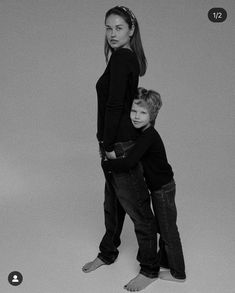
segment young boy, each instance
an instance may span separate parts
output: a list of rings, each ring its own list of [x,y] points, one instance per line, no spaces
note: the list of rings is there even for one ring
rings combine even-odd
[[[151,193],[152,205],[157,222],[158,230],[160,234],[159,246],[160,248],[158,253],[159,265],[170,269],[170,271],[162,271],[158,274],[161,279],[181,282],[186,280],[184,259],[180,237],[176,223],[177,213],[175,202],[175,183],[171,166],[168,162],[164,145],[160,136],[154,127],[158,112],[162,105],[161,97],[158,93],[152,90],[147,90],[143,88],[139,88],[137,97],[133,102],[130,117],[135,128],[139,129],[141,133],[136,142],[135,146],[130,151],[126,157],[109,160],[104,160],[101,165],[105,171],[118,172],[126,171],[134,167],[140,160],[143,167],[145,179],[148,187]]]

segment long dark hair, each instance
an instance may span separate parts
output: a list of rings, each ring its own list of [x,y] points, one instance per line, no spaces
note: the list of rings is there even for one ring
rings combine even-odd
[[[123,18],[128,25],[130,30],[134,24],[134,28],[135,26],[134,32],[130,40],[130,46],[131,48],[135,53],[137,57],[139,63],[140,71],[140,76],[142,76],[145,74],[147,67],[147,61],[144,52],[141,39],[139,27],[137,19],[129,8],[122,6],[115,6],[106,12],[105,17],[105,22],[110,15],[117,15]],[[109,44],[106,37],[105,36],[104,51],[106,62],[108,62],[110,52],[112,53],[114,50]]]

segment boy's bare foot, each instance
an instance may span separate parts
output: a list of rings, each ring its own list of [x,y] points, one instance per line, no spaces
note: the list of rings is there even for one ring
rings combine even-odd
[[[169,272],[171,271],[163,271],[159,272],[159,278],[163,280],[178,282],[183,282],[187,279],[178,279],[172,276],[173,275]]]
[[[132,292],[139,291],[143,290],[145,288],[157,279],[158,278],[149,278],[141,274],[138,274],[135,278],[131,280],[128,284],[124,286],[124,290],[125,289]]]
[[[105,265],[105,264],[102,260],[97,257],[97,258],[90,262],[84,265],[82,269],[83,272],[88,273],[95,270],[99,267],[103,265]]]

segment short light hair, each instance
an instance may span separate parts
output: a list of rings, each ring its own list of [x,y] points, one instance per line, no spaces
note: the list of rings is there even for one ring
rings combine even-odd
[[[159,93],[153,90],[148,90],[142,87],[139,87],[138,90],[136,98],[134,99],[134,103],[141,106],[145,107],[148,111],[150,116],[150,121],[151,125],[155,126],[155,121],[159,111],[162,106],[162,101],[161,97]]]

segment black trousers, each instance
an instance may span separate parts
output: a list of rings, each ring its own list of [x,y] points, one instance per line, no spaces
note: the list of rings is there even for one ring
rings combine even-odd
[[[141,165],[139,164],[128,172],[124,173],[113,173],[105,174],[106,179],[105,188],[104,213],[106,231],[99,246],[100,252],[97,256],[107,264],[113,263],[119,254],[118,247],[121,243],[120,236],[122,229],[126,212],[128,214],[133,222],[138,244],[138,250],[137,259],[140,263],[140,273],[148,277],[153,278],[158,277],[159,267],[157,257],[157,231],[155,218],[151,209],[150,196],[144,179]],[[122,147],[124,153],[131,146],[127,143],[118,143],[118,151]]]
[[[151,196],[154,213],[156,217],[158,229],[160,234],[158,258],[160,265],[170,268],[171,273],[175,278],[182,279],[186,279],[185,270],[185,266],[183,253],[182,246],[178,229],[176,222],[177,218],[177,212],[175,202],[175,195],[176,191],[174,179],[172,181],[165,185],[159,190],[152,192]]]

